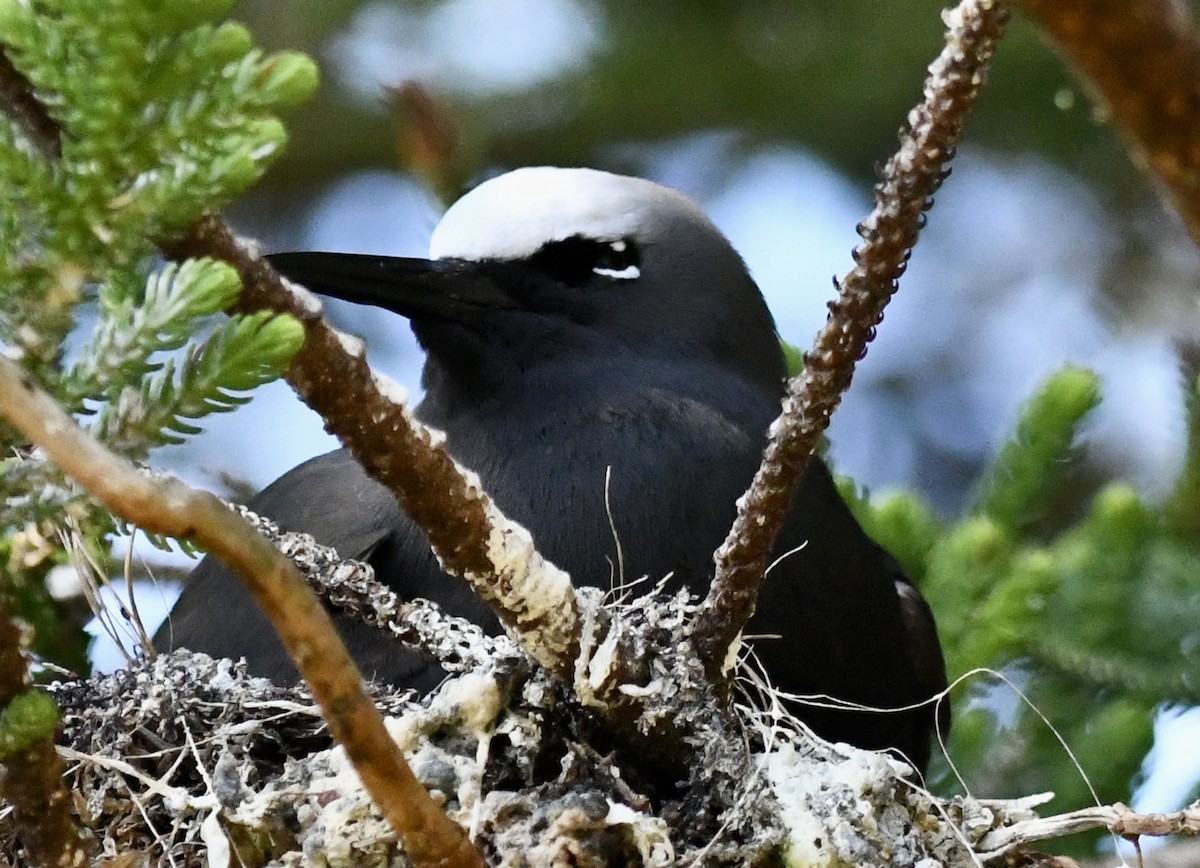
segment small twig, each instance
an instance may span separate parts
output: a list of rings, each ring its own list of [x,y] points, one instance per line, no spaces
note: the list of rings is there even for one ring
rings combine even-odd
[[[861,359],[903,272],[935,192],[945,176],[966,117],[986,77],[986,71],[1008,15],[1000,0],[967,0],[943,15],[947,26],[946,47],[929,68],[924,101],[910,112],[897,153],[889,160],[876,187],[876,209],[857,227],[864,242],[852,252],[856,265],[839,284],[839,297],[830,303],[827,324],[816,337],[813,350],[805,355],[803,372],[790,382],[780,418],[773,424],[763,462],[740,505],[734,525],[715,555],[716,571],[712,587],[697,616],[693,632],[700,655],[714,676],[726,657],[726,651],[754,611],[767,560],[812,453],[851,380],[856,362]]]
[[[151,636],[145,627],[139,608],[135,591],[133,574],[134,540],[138,528],[131,528],[130,542],[122,566],[122,574],[124,578],[125,598],[122,605],[127,607],[130,621],[142,652],[152,657],[156,653]]]
[[[63,780],[65,766],[54,745],[54,720],[45,721],[45,732],[30,734],[28,743],[17,746],[5,744],[4,756],[0,760],[0,798],[13,807],[15,824],[27,856],[33,864],[44,866],[83,866],[88,864],[88,852],[72,814],[72,797]],[[0,596],[0,707],[5,713],[5,725],[13,725],[7,718],[13,702],[28,694],[27,665],[21,653],[20,631],[11,619],[6,600]],[[53,706],[53,700],[45,697],[46,704]]]
[[[152,532],[195,541],[216,555],[240,575],[272,623],[322,709],[331,732],[348,754],[370,795],[405,844],[405,851],[416,865],[482,866],[482,861],[460,826],[449,820],[412,773],[364,688],[361,676],[316,597],[306,585],[295,566],[213,495],[189,488],[177,479],[152,479],[90,437],[12,361],[0,355],[0,414],[43,450],[50,459],[117,515]]]
[[[1155,174],[1194,240],[1200,245],[1200,87],[1200,42],[1187,3],[1168,0],[1018,0],[1029,16],[1050,36],[1124,138],[1136,161]]]
[[[976,844],[975,849],[985,859],[993,859],[1016,847],[1042,840],[1062,837],[1103,827],[1120,837],[1184,835],[1190,836],[1200,834],[1200,802],[1195,802],[1182,810],[1169,813],[1138,814],[1121,803],[1092,807],[1049,817],[1029,819],[996,829],[985,836]]]
[[[445,99],[421,82],[414,79],[407,79],[385,89],[385,100],[397,125],[396,142],[403,165],[416,174],[447,203],[455,197],[461,179],[462,132]]]

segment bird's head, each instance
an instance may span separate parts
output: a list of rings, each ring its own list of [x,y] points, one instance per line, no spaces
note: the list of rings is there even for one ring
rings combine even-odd
[[[537,167],[516,170],[484,182],[452,205],[430,238],[430,260],[315,253],[277,254],[270,259],[287,276],[325,295],[381,306],[406,316],[429,355],[426,378],[431,391],[440,381],[471,382],[484,388],[495,379],[509,381],[548,362],[638,360],[660,365],[712,363],[775,396],[779,392],[783,365],[772,318],[741,257],[695,203],[676,191],[645,180],[588,169]]]

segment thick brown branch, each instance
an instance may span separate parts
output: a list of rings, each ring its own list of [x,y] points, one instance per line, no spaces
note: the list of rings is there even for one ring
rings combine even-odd
[[[811,454],[851,380],[856,362],[861,359],[903,272],[935,192],[945,176],[967,114],[984,82],[986,70],[1008,15],[1000,0],[967,0],[945,14],[948,44],[928,70],[924,101],[910,112],[898,152],[889,160],[876,187],[876,208],[858,227],[864,242],[853,252],[856,265],[839,284],[839,297],[829,304],[829,319],[805,357],[803,372],[790,383],[780,418],[773,424],[763,463],[741,503],[735,523],[715,557],[717,566],[713,585],[696,618],[693,635],[702,658],[714,676],[725,660],[727,649],[753,613],[767,560]]]
[[[1138,162],[1153,171],[1196,242],[1200,244],[1200,44],[1187,3],[1174,0],[1018,0],[1031,18],[1049,35],[1117,127]]]
[[[71,812],[72,797],[63,780],[65,766],[55,749],[53,724],[46,720],[46,731],[31,738],[28,744],[14,745],[4,744],[5,754],[0,760],[0,799],[11,806],[20,839],[31,864],[64,868],[88,865],[88,852]],[[0,596],[0,709],[8,713],[14,700],[18,700],[29,688],[26,682],[26,663],[21,654],[20,632],[10,617],[7,602]],[[53,706],[53,701],[46,696],[46,703]],[[8,726],[14,725],[12,720],[5,720]]]
[[[190,488],[175,479],[151,479],[93,439],[9,360],[0,356],[0,413],[110,510],[147,531],[195,541],[220,558],[241,576],[271,621],[321,707],[333,736],[344,746],[370,795],[403,841],[413,864],[428,866],[482,866],[482,861],[461,828],[449,820],[415,777],[364,689],[361,676],[324,610],[293,564],[213,495]]]
[[[19,630],[12,620],[8,611],[8,604],[4,597],[0,595],[0,707],[6,706],[13,698],[27,689],[28,676],[26,663],[21,654],[21,639]]]
[[[266,309],[293,314],[306,325],[306,341],[285,376],[304,401],[324,418],[327,429],[345,443],[368,472],[390,489],[424,530],[446,571],[466,578],[512,631],[525,652],[542,665],[564,677],[569,677],[579,650],[579,607],[568,575],[538,555],[528,531],[504,517],[473,474],[457,464],[441,444],[442,436],[419,423],[402,402],[393,398],[398,388],[371,373],[360,343],[337,332],[322,319],[314,297],[287,285],[267,262],[247,251],[219,218],[210,215],[197,222],[180,241],[164,249],[173,257],[210,256],[222,259],[236,267],[245,283],[239,307],[248,311]]]

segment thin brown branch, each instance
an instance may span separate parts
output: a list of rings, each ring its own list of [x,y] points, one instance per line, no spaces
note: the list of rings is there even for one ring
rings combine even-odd
[[[1153,172],[1195,241],[1200,244],[1200,43],[1188,3],[1172,0],[1018,0],[1028,15],[1047,33],[1123,136],[1136,162]]]
[[[45,720],[45,733],[26,733],[28,744],[8,745],[9,734],[4,733],[4,754],[0,761],[0,799],[12,807],[15,825],[30,864],[42,866],[83,866],[88,864],[88,851],[71,811],[72,797],[64,782],[65,764],[55,751],[53,721]],[[6,601],[0,596],[0,708],[8,718],[14,700],[27,695],[27,664],[21,653],[20,632],[10,616]],[[45,696],[45,703],[52,706],[54,701]],[[6,726],[14,725],[12,719],[5,719]]]
[[[175,479],[151,479],[88,435],[11,361],[0,355],[0,414],[43,450],[49,458],[114,513],[148,531],[195,541],[216,555],[241,576],[272,623],[320,705],[333,736],[343,745],[370,795],[402,840],[414,864],[426,866],[481,866],[483,862],[462,828],[450,821],[413,774],[395,742],[389,736],[356,667],[315,595],[305,584],[296,567],[215,496],[189,487]]]
[[[1104,827],[1116,835],[1128,838],[1143,836],[1200,835],[1200,802],[1195,802],[1179,812],[1140,814],[1121,804],[1092,807],[1049,817],[1029,819],[995,829],[976,844],[975,849],[986,859],[993,859],[1020,846],[1039,841],[1063,837]]]
[[[21,638],[19,630],[12,620],[8,611],[8,604],[4,597],[0,595],[0,706],[6,706],[11,699],[23,692],[28,686],[27,664],[21,653]]]
[[[730,533],[715,554],[716,572],[713,585],[697,616],[693,633],[700,655],[714,676],[725,659],[727,649],[753,613],[767,560],[810,457],[851,379],[856,362],[863,357],[903,272],[935,192],[945,176],[968,113],[986,77],[987,68],[1008,16],[1001,0],[966,0],[945,14],[947,45],[929,68],[923,102],[911,111],[896,154],[889,160],[876,187],[876,208],[858,227],[863,242],[853,253],[856,265],[839,284],[839,297],[830,303],[827,324],[816,337],[813,350],[805,355],[803,372],[790,382],[781,417],[773,424],[763,462],[743,500]]]
[[[224,259],[238,270],[245,286],[238,306],[245,311],[268,309],[296,316],[306,327],[306,339],[285,376],[300,397],[323,417],[327,430],[339,437],[371,475],[390,489],[425,532],[444,569],[469,581],[480,597],[489,603],[531,658],[566,679],[571,675],[579,646],[579,606],[568,575],[538,554],[528,531],[507,519],[481,487],[477,477],[456,463],[442,445],[443,436],[419,423],[401,400],[393,399],[399,388],[371,372],[360,344],[336,331],[321,318],[316,298],[285,283],[265,260],[247,251],[218,217],[208,215],[193,225],[179,242],[163,248],[173,258],[208,256]]]

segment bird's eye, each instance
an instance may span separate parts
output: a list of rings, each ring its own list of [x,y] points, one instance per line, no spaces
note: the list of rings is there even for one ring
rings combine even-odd
[[[628,239],[604,241],[577,236],[544,244],[531,258],[532,264],[555,279],[569,285],[582,285],[595,275],[612,279],[634,279],[640,276],[640,254],[636,245]]]

